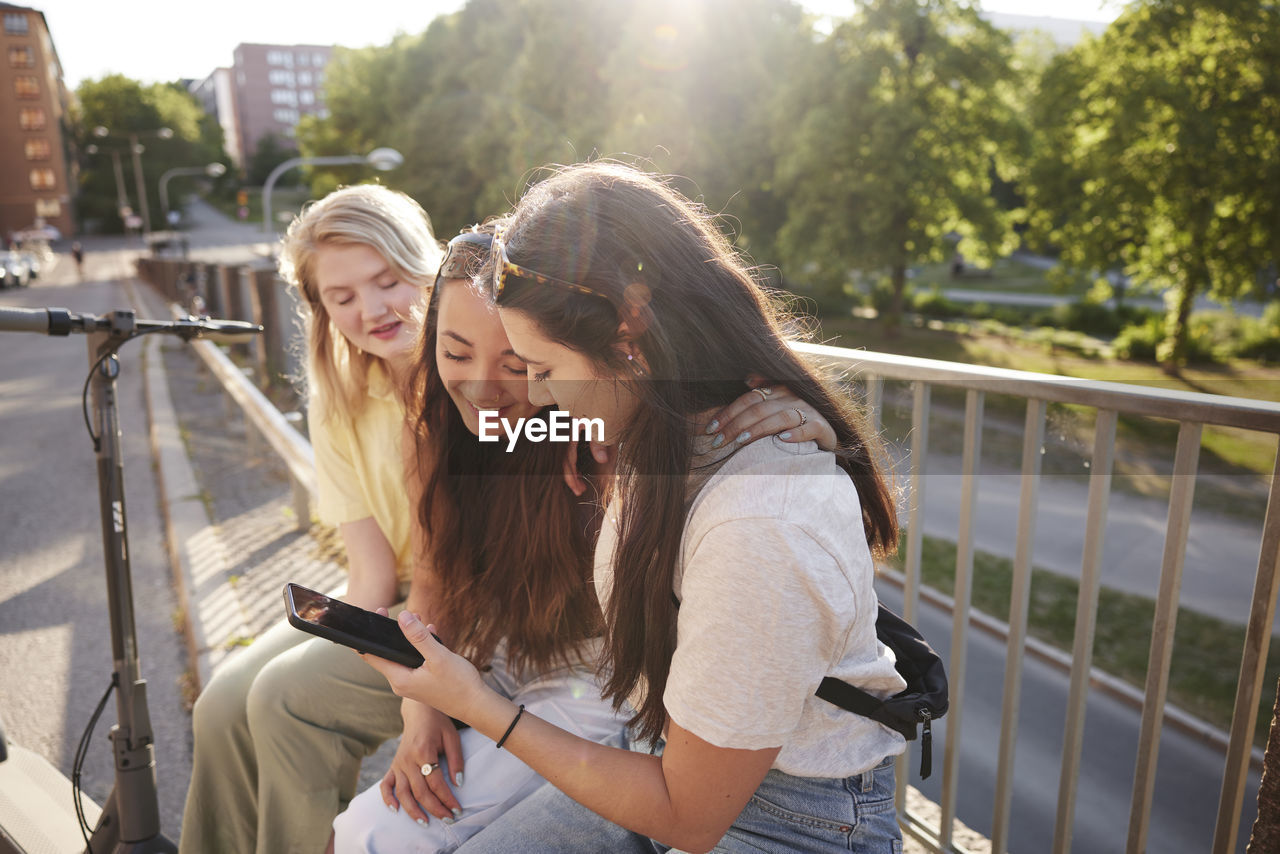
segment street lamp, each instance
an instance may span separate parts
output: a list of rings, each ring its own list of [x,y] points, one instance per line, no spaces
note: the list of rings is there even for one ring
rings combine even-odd
[[[133,160],[133,164],[143,223],[144,239],[150,235],[149,207],[146,196],[140,158],[141,153],[146,150],[138,141],[140,136],[155,136],[161,139],[171,139],[174,135],[173,129],[166,127],[146,131],[132,131],[128,133],[129,145]],[[96,126],[93,130],[93,134],[100,138],[107,138],[110,134],[110,130],[104,126]]]
[[[205,166],[183,167],[176,167],[164,172],[159,181],[159,193],[166,224],[168,224],[169,216],[169,205],[167,191],[167,182],[173,177],[181,175],[198,175],[203,174],[215,179],[226,173],[226,166],[218,162],[213,162]]]
[[[111,150],[110,153],[112,157],[116,184],[118,209],[122,222],[131,212],[124,184],[123,173],[118,150]],[[88,154],[93,155],[99,153],[100,149],[96,144],[90,144],[85,149]]]
[[[316,157],[295,157],[281,163],[269,175],[263,187],[263,231],[272,233],[271,218],[271,194],[275,184],[281,174],[295,167],[305,165],[340,165],[367,164],[380,171],[388,171],[402,165],[404,158],[398,151],[385,147],[379,147],[365,155],[324,156]]]

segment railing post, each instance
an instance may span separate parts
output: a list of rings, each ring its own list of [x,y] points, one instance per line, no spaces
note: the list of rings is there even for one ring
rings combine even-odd
[[[1263,766],[1263,770],[1258,795],[1258,812],[1247,848],[1247,854],[1266,854],[1280,850],[1280,681],[1278,681],[1276,697]]]
[[[271,375],[268,365],[266,337],[270,334],[266,308],[260,288],[258,272],[250,267],[245,267],[240,270],[242,287],[247,298],[252,322],[264,328],[263,333],[254,337],[249,346],[252,358],[254,373],[258,387],[265,391],[271,386]]]
[[[211,265],[203,262],[196,262],[194,266],[194,279],[193,283],[194,291],[192,304],[185,307],[194,313],[199,306],[195,305],[197,296],[206,313],[208,309],[208,296]]]
[[[228,281],[231,275],[232,268],[223,265],[219,265],[214,268],[214,274],[209,296],[209,312],[211,316],[225,318],[229,317],[230,307]]]
[[[1278,592],[1280,592],[1280,450],[1278,450],[1272,476],[1267,508],[1264,518],[1259,560],[1242,658],[1236,696],[1213,850],[1214,854],[1228,854],[1235,849],[1240,813],[1243,803],[1254,731],[1256,726],[1255,713],[1262,691]],[[1266,757],[1280,773],[1280,761],[1271,755],[1273,746],[1269,743]],[[1263,804],[1260,793],[1259,808],[1261,814]],[[1274,723],[1270,739],[1275,739]]]
[[[1089,681],[1101,583],[1102,557],[1111,484],[1118,414],[1113,410],[1099,410],[1096,414],[1093,454],[1090,468],[1089,491],[1080,587],[1078,591],[1069,694],[1054,841],[1054,854],[1069,854],[1081,758]]]
[[[973,584],[974,521],[977,502],[978,470],[980,466],[985,393],[969,389],[966,394],[965,420],[962,459],[962,490],[957,544],[951,646],[948,679],[950,702],[944,750],[942,794],[940,804],[939,846],[944,852],[951,849],[954,821],[956,817],[964,692],[968,653],[967,641]]]
[[[1046,401],[1028,397],[1025,421],[1017,537],[1015,547],[1006,658],[1006,671],[1001,718],[994,811],[991,840],[993,854],[1007,854],[1011,813],[1015,752],[1025,645],[1029,615],[1031,577],[1038,491],[1040,480],[1045,427]]]
[[[904,565],[903,618],[908,622],[915,624],[921,573],[923,526],[923,506],[925,498],[925,475],[931,402],[931,385],[923,380],[917,380],[913,388],[912,438],[910,465],[910,505]],[[899,810],[904,811],[906,807],[906,791],[909,769],[906,753],[899,755],[895,763],[896,790],[895,800]]]
[[[1158,590],[1148,665],[1126,850],[1130,854],[1142,854],[1146,851],[1160,740],[1173,649],[1174,635],[1202,432],[1202,424],[1184,421],[1180,425],[1176,448],[1160,581]]]

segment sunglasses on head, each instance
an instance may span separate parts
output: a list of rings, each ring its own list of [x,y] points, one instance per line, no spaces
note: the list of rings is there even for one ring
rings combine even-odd
[[[488,256],[493,242],[493,235],[487,232],[465,231],[450,240],[447,245],[444,257],[441,262],[434,283],[438,284],[443,279],[469,279],[475,276],[480,270]]]
[[[549,276],[514,263],[509,258],[501,232],[494,235],[492,243],[494,251],[494,267],[491,285],[495,302],[501,305],[504,295],[509,293],[512,280],[518,279],[561,288],[586,295],[609,299],[606,295],[586,286]]]

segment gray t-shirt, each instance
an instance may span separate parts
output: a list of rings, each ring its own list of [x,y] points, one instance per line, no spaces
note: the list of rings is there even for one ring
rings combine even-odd
[[[889,696],[906,688],[894,665],[893,654],[875,638],[877,600],[873,587],[874,565],[864,532],[857,492],[850,478],[835,465],[835,456],[812,443],[792,444],[765,438],[741,449],[724,461],[695,495],[686,524],[673,590],[680,603],[675,651],[663,700],[669,717],[707,742],[726,748],[759,749],[782,746],[772,767],[796,776],[838,778],[860,773],[906,748],[903,736],[869,719],[836,707],[813,694],[824,676],[835,676],[879,696]],[[609,508],[595,554],[595,582],[603,603],[611,589],[618,511],[616,503]]]

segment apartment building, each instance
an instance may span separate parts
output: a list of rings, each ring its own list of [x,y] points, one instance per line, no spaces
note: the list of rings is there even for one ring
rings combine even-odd
[[[4,51],[0,67],[0,238],[9,239],[13,234],[44,223],[67,235],[73,233],[72,208],[76,174],[68,165],[67,112],[69,97],[44,14],[36,9],[0,2],[0,51]]]
[[[201,103],[206,113],[216,118],[222,130],[224,148],[234,164],[238,167],[243,166],[245,159],[240,144],[240,136],[237,117],[233,73],[232,68],[217,68],[204,80],[192,83],[188,88]]]
[[[296,134],[296,126],[303,115],[311,114],[328,115],[323,98],[324,73],[332,54],[333,46],[241,44],[235,48],[232,69],[232,88],[235,116],[236,144],[243,162],[251,159],[260,141],[269,134],[276,134],[287,146]]]

